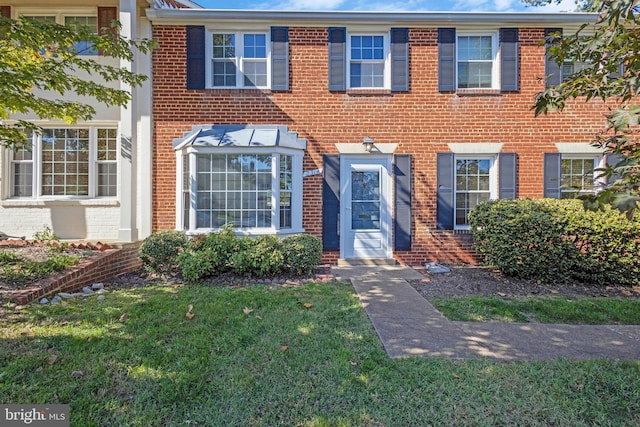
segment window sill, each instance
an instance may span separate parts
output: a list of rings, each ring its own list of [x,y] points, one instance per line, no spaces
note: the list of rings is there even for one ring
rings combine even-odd
[[[457,89],[455,93],[459,96],[501,96],[502,94],[501,89],[478,88],[472,88],[468,89]]]
[[[269,88],[260,88],[256,87],[252,88],[225,87],[224,87],[209,87],[205,89],[206,92],[215,94],[218,93],[222,94],[235,93],[241,93],[254,94],[258,93],[267,94],[267,95],[272,93],[272,90]]]
[[[306,231],[303,228],[299,229],[285,229],[277,230],[264,228],[262,229],[233,229],[237,235],[259,236],[260,235],[274,235],[286,237],[287,235],[302,234]],[[187,230],[185,233],[189,236],[193,236],[212,233],[219,231],[221,229],[199,229],[191,231]]]
[[[352,96],[391,96],[392,94],[391,90],[387,89],[364,88],[362,89],[357,88],[353,88],[346,91],[347,95]]]
[[[93,206],[100,207],[117,207],[121,205],[117,199],[110,199],[104,198],[106,199],[8,199],[0,202],[0,207],[6,208],[31,207],[37,208],[40,207],[68,206],[84,206],[89,207]]]

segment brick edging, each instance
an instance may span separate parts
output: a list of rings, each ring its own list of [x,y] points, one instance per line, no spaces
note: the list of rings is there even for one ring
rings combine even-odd
[[[123,245],[119,248],[109,249],[83,259],[79,263],[60,273],[34,283],[23,289],[6,292],[4,297],[20,305],[27,304],[33,300],[53,295],[62,292],[73,292],[87,285],[106,280],[121,275],[139,268],[141,264],[137,256],[139,244],[135,243]]]

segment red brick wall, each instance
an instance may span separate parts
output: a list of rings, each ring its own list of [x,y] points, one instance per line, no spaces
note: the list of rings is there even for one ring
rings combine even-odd
[[[535,94],[544,89],[544,47],[538,44],[543,37],[543,29],[521,29],[520,34],[520,91],[492,95],[439,93],[437,89],[437,29],[410,29],[410,90],[405,93],[358,95],[328,91],[326,28],[290,28],[290,90],[285,92],[249,90],[186,90],[185,27],[154,26],[154,37],[160,45],[154,52],[153,74],[154,106],[154,230],[175,228],[175,156],[171,142],[196,124],[234,123],[287,125],[308,141],[303,170],[322,168],[322,153],[336,153],[335,143],[360,142],[366,134],[378,142],[400,143],[396,153],[412,153],[414,165],[414,223],[412,251],[395,253],[396,258],[403,263],[416,264],[431,260],[446,262],[472,262],[476,260],[470,248],[470,236],[435,230],[436,152],[449,152],[447,142],[503,142],[503,152],[518,152],[518,197],[543,197],[543,153],[556,151],[555,142],[589,142],[603,124],[602,105],[597,100],[587,105],[580,100],[568,106],[564,113],[535,118],[531,109]],[[321,236],[321,175],[304,178],[303,225],[308,232]],[[335,261],[338,253],[325,253],[325,261]]]

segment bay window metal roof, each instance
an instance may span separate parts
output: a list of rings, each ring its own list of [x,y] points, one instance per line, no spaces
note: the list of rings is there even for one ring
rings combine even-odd
[[[194,126],[191,131],[184,134],[183,138],[178,138],[173,141],[173,146],[174,150],[178,150],[186,148],[190,146],[195,147],[284,147],[305,150],[307,143],[306,139],[298,138],[297,133],[289,131],[287,126],[275,125],[202,125]]]

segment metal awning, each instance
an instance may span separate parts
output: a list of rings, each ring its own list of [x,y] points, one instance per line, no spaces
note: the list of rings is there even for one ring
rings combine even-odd
[[[297,133],[289,131],[287,126],[275,125],[200,125],[194,127],[181,138],[173,140],[173,146],[174,150],[180,150],[190,146],[197,147],[282,147],[304,150],[307,144],[306,139],[298,138]]]

